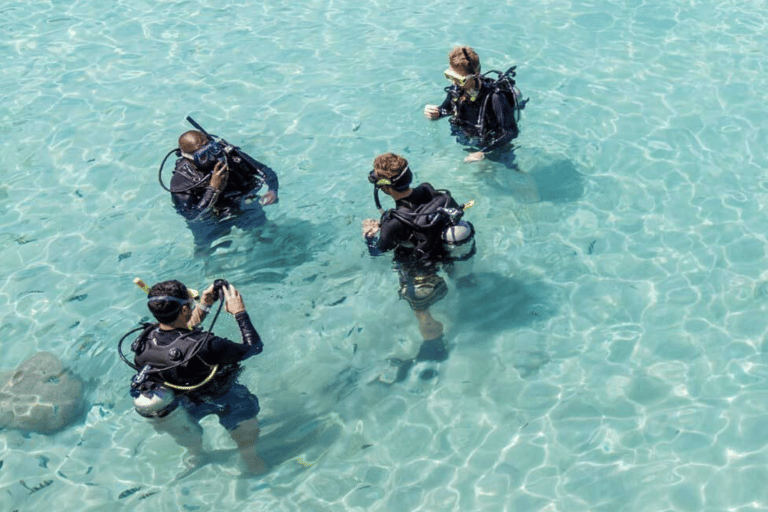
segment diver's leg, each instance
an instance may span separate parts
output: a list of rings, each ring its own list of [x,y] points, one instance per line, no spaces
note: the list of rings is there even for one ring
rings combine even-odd
[[[237,445],[241,456],[246,466],[248,473],[253,474],[263,474],[266,470],[266,466],[264,462],[258,455],[256,448],[260,430],[257,418],[252,419],[241,422],[237,427],[229,432],[230,436]]]
[[[422,335],[424,339],[416,356],[415,361],[432,361],[441,362],[448,358],[448,351],[443,338],[443,325],[432,317],[428,309],[423,310],[414,310],[419,322]]]
[[[443,298],[448,290],[444,279],[436,274],[436,268],[428,271],[412,271],[407,273],[404,280],[404,284],[401,288],[401,296],[407,300],[418,320],[422,338],[427,341],[439,338],[443,333],[443,324],[435,319],[429,310],[431,306]]]
[[[230,436],[236,444],[247,469],[247,474],[260,474],[265,472],[266,468],[264,461],[257,455],[256,446],[260,431],[258,422],[256,417],[260,410],[258,398],[248,390],[246,386],[235,382],[223,396],[215,400],[217,404],[225,407],[226,412],[219,415],[220,424],[227,430]]]
[[[435,273],[435,269],[427,270],[410,268],[399,264],[398,269],[400,284],[399,296],[406,300],[416,315],[423,341],[415,358],[404,360],[394,358],[390,359],[390,363],[397,368],[397,373],[393,381],[384,383],[391,384],[405,380],[411,367],[417,361],[444,361],[447,357],[447,351],[443,337],[443,324],[432,317],[429,307],[444,297],[447,292],[447,287],[444,280]],[[429,375],[421,378],[427,379],[432,378],[436,373],[431,369]]]
[[[187,449],[187,455],[184,461],[189,465],[199,465],[205,458],[205,453],[203,447],[203,428],[190,415],[183,407],[179,407],[165,417],[150,420],[157,433],[165,433],[171,435],[177,444]]]
[[[422,337],[425,341],[437,339],[443,335],[443,324],[432,317],[431,312],[427,309],[418,310],[414,308],[414,312],[419,322],[419,326]]]

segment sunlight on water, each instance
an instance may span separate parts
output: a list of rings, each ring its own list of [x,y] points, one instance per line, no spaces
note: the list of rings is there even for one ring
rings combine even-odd
[[[0,328],[4,346],[3,379],[36,352],[49,351],[84,382],[87,405],[83,420],[53,436],[8,429],[0,434],[0,510],[120,510],[347,511],[760,511],[768,503],[766,311],[768,304],[764,205],[768,203],[766,105],[766,16],[763,2],[651,3],[637,0],[449,3],[367,2],[59,2],[3,2],[0,91],[4,150],[0,155]],[[181,448],[135,413],[126,390],[132,373],[114,350],[119,337],[148,315],[135,276],[150,283],[176,278],[199,290],[220,276],[239,286],[266,349],[247,363],[241,381],[260,396],[260,452],[272,467],[266,476],[242,481],[235,445],[213,416],[203,419],[206,447],[216,453],[213,462],[186,476]],[[399,296],[389,257],[370,259],[360,238],[361,220],[377,216],[366,175],[375,156],[390,150],[406,156],[417,179],[451,191],[458,201],[477,201],[466,217],[478,228],[474,287],[460,288],[449,278],[449,294],[432,311],[445,325],[451,354],[431,381],[421,381],[415,368],[405,382],[389,387],[376,382],[392,357],[411,358],[421,343],[416,319]],[[186,115],[273,167],[280,177],[280,203],[266,208],[269,223],[257,232],[232,231],[229,246],[208,257],[194,256],[192,235],[157,182],[158,165],[187,127]],[[447,52],[456,44],[471,44],[481,56],[484,71],[518,65],[518,85],[530,101],[523,114],[513,170],[498,162],[466,163],[445,122],[430,123],[422,117],[423,105],[442,101]],[[217,334],[238,340],[236,324],[226,314],[216,325]]]

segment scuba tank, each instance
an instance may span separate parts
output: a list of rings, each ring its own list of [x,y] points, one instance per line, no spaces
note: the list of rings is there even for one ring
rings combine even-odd
[[[473,254],[475,249],[474,238],[474,227],[470,222],[460,219],[457,223],[449,225],[444,229],[441,235],[443,242],[443,246],[450,259],[454,261],[462,261],[468,259]]]
[[[175,409],[175,393],[171,390],[161,385],[155,385],[152,389],[140,391],[134,398],[134,406],[137,413],[143,417],[152,418],[161,418],[167,415]]]

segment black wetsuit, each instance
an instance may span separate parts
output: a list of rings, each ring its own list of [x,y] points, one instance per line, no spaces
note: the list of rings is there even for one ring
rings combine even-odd
[[[382,215],[378,237],[369,241],[369,250],[372,255],[376,255],[395,249],[394,259],[397,264],[426,268],[433,266],[447,257],[441,237],[442,225],[425,232],[417,231],[387,211]],[[430,183],[423,183],[413,189],[410,195],[405,198],[396,201],[396,210],[413,210],[422,205],[430,202],[438,194]],[[457,203],[452,199],[449,207],[458,207]]]
[[[201,402],[225,394],[235,382],[240,370],[239,362],[262,352],[263,344],[246,311],[235,315],[241,334],[243,343],[239,344],[212,334],[186,364],[150,375],[150,380],[158,383],[167,382],[176,386],[193,386],[202,382],[209,376],[214,365],[220,366],[211,382],[189,391],[175,390],[177,394],[182,394],[197,402]],[[136,344],[137,349],[134,362],[137,367],[141,368],[148,364],[160,370],[177,364],[170,352],[175,346],[184,356],[187,350],[204,339],[208,333],[199,329],[192,330],[178,329],[166,331],[156,327],[145,331]]]
[[[506,93],[499,91],[495,92],[487,79],[482,81],[478,95],[473,102],[457,85],[449,86],[446,98],[439,107],[440,117],[451,116],[452,133],[460,144],[470,146],[485,153],[501,149],[517,136],[519,132],[515,116],[515,110]],[[480,112],[485,104],[484,119],[480,119]]]
[[[214,206],[212,203],[217,191],[209,185],[209,180],[187,191],[192,185],[200,181],[204,174],[196,170],[194,164],[186,158],[177,159],[170,186],[172,192],[172,200],[176,209],[186,220],[195,237],[198,246],[207,246],[217,238],[227,234],[233,225],[245,229],[263,225],[266,219],[260,204],[256,200],[246,204],[245,200],[253,198],[264,182],[268,189],[276,194],[279,186],[277,175],[271,168],[240,152],[244,159],[236,163],[232,157],[228,158],[229,170],[227,185],[219,195]]]

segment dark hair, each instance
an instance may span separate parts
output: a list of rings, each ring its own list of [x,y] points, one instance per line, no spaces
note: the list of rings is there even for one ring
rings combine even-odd
[[[156,300],[148,302],[148,308],[155,318],[161,323],[168,324],[176,320],[180,313],[182,308],[179,302],[168,300]],[[185,300],[189,299],[189,293],[186,286],[178,280],[170,280],[155,284],[151,288],[148,294],[148,298],[163,296],[173,297],[181,300]]]

